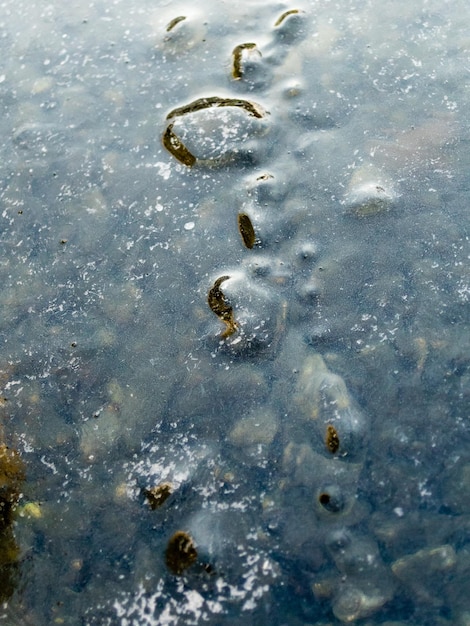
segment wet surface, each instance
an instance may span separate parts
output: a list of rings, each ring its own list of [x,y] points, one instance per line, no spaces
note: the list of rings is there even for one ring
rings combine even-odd
[[[207,2],[202,10],[184,2],[125,2],[38,6],[6,0],[0,18],[0,54],[1,355],[0,368],[1,455],[16,471],[5,474],[2,620],[4,624],[293,624],[467,624],[469,619],[470,537],[469,337],[468,144],[469,13],[461,2],[375,3],[349,0],[274,4]]]

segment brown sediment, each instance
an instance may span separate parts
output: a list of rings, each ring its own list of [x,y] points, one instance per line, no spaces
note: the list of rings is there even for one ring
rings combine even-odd
[[[245,213],[238,213],[238,228],[244,244],[248,249],[252,249],[256,242],[256,237],[253,225],[249,216]]]
[[[220,288],[220,285],[225,281],[231,277],[228,276],[222,276],[216,280],[214,284],[209,291],[208,296],[208,304],[211,309],[226,325],[226,329],[222,336],[223,337],[227,337],[233,334],[237,329],[237,325],[234,319],[233,309],[229,301]]]
[[[154,510],[162,506],[167,499],[169,498],[173,491],[171,483],[162,483],[148,489],[144,489],[143,492],[151,509]]]
[[[246,100],[234,98],[224,98],[215,96],[198,99],[186,105],[174,109],[168,113],[166,119],[170,119],[208,108],[217,107],[227,107],[231,106],[241,108],[253,117],[260,118],[264,117],[266,113],[262,107],[259,104]]]
[[[243,75],[242,65],[243,51],[246,50],[251,50],[256,48],[256,43],[244,43],[236,46],[232,52],[233,62],[232,73],[232,77],[236,80],[240,80]]]
[[[186,19],[186,16],[178,16],[170,21],[167,26],[166,29],[167,32],[169,32],[180,22]]]
[[[196,562],[197,558],[197,551],[193,540],[187,532],[183,531],[177,531],[170,539],[167,546],[165,554],[166,565],[173,574],[180,575],[185,570]]]
[[[328,425],[326,431],[326,435],[325,442],[328,449],[332,454],[336,453],[339,448],[340,443],[338,434],[336,430],[332,425]]]
[[[196,157],[190,152],[179,138],[173,131],[173,124],[169,124],[163,136],[163,145],[178,161],[190,167],[193,166],[196,161]]]
[[[285,12],[278,18],[274,25],[276,27],[278,27],[289,15],[298,14],[301,12],[297,9],[293,9]]]
[[[4,602],[12,595],[16,588],[19,574],[19,561],[20,551],[14,536],[13,529],[14,512],[19,501],[22,485],[25,479],[25,471],[23,462],[18,452],[4,444],[0,444],[0,601]]]

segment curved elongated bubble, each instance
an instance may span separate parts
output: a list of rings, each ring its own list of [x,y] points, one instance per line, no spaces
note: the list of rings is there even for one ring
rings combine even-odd
[[[168,123],[163,134],[163,145],[175,158],[188,167],[196,165],[217,166],[224,165],[252,152],[254,147],[249,140],[267,131],[266,122],[267,112],[258,103],[238,98],[227,98],[216,96],[211,96],[198,99],[188,104],[174,109],[167,114]]]

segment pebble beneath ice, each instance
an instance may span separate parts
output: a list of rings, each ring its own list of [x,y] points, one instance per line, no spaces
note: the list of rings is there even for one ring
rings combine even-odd
[[[360,217],[366,217],[382,213],[390,209],[396,201],[399,196],[392,182],[388,176],[373,166],[362,166],[355,170],[352,175],[346,192],[342,202],[345,207],[345,213]]]

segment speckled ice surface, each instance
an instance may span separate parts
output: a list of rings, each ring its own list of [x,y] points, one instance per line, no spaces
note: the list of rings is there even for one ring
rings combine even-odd
[[[64,3],[0,0],[0,403],[2,440],[20,453],[27,471],[13,531],[18,553],[0,556],[1,623],[41,626],[237,624],[263,626],[352,623],[467,626],[470,619],[470,418],[469,138],[470,12],[461,0],[260,2],[126,0]],[[168,552],[177,535],[198,554],[174,574]],[[254,238],[239,230],[240,223],[252,225]]]

